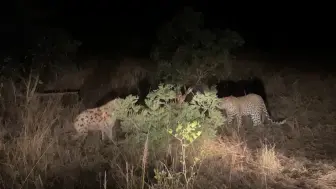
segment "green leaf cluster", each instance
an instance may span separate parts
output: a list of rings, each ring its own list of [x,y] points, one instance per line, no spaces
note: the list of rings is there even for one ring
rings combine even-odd
[[[224,123],[224,118],[218,108],[218,100],[215,89],[207,91],[203,94],[199,93],[195,94],[191,102],[184,102],[181,104],[176,103],[176,95],[179,89],[180,89],[178,85],[166,84],[160,84],[159,88],[148,94],[145,100],[145,105],[140,105],[136,104],[138,98],[131,95],[124,99],[117,99],[118,107],[116,113],[117,117],[121,120],[121,127],[123,132],[127,133],[127,140],[135,145],[143,146],[148,134],[149,142],[149,149],[158,149],[166,147],[168,141],[176,134],[181,138],[191,143],[202,134],[211,137],[215,137],[216,129]]]

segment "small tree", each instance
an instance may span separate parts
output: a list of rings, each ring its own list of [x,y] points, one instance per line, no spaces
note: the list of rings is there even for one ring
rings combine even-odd
[[[158,32],[158,43],[152,54],[153,59],[159,62],[159,70],[158,77],[162,78],[165,82],[185,84],[198,84],[206,82],[211,75],[219,78],[228,77],[231,73],[231,59],[230,54],[232,49],[242,46],[245,42],[238,33],[230,30],[212,30],[204,28],[204,21],[202,13],[193,11],[191,8],[186,7],[183,12],[178,14]]]
[[[186,183],[186,188],[188,188],[190,182],[194,175],[194,172],[191,172],[191,177],[188,177],[188,172],[186,162],[186,148],[196,140],[201,134],[201,126],[197,120],[186,125],[179,124],[174,132],[172,129],[168,129],[168,133],[174,136],[180,142],[181,148],[181,158],[180,162],[182,163],[182,173],[184,177],[184,179]]]
[[[193,143],[198,142],[202,142],[202,139],[214,137],[218,127],[223,125],[225,120],[218,108],[218,99],[216,95],[216,90],[213,88],[203,94],[197,93],[190,102],[181,102],[176,99],[180,85],[162,84],[157,89],[148,94],[145,100],[145,105],[136,105],[138,97],[133,96],[129,96],[124,99],[119,99],[116,101],[118,105],[116,115],[121,121],[121,128],[123,132],[127,133],[127,141],[123,144],[134,146],[138,149],[142,149],[145,146],[146,161],[160,160],[160,154],[165,151],[171,139],[178,139],[181,149],[179,158],[182,167],[182,171],[168,176],[166,171],[160,172],[160,169],[155,169],[156,178],[158,182],[157,187],[162,188],[167,185],[183,184],[176,182],[182,176],[185,182],[185,186],[189,186],[195,176],[194,168],[197,164],[198,160],[196,156],[190,166],[187,161],[187,156],[186,149]]]
[[[165,85],[161,84],[157,90],[155,90],[148,94],[145,100],[145,106],[140,105],[136,105],[137,97],[129,96],[124,99],[119,99],[120,108],[118,108],[117,115],[120,118],[122,131],[128,134],[127,140],[135,145],[143,145],[148,135],[149,150],[154,150],[157,152],[166,147],[167,143],[172,137],[168,131],[175,130],[179,127],[195,122],[199,123],[200,129],[194,132],[201,132],[203,136],[214,137],[216,132],[216,129],[224,123],[224,119],[221,113],[217,108],[218,100],[215,90],[205,92],[205,94],[196,94],[190,103],[184,102],[182,104],[176,103],[176,93],[179,88],[175,85],[167,84]]]

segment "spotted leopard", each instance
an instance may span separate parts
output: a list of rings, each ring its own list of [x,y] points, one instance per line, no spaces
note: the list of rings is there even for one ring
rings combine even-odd
[[[236,97],[232,96],[222,98],[220,101],[219,105],[219,109],[227,111],[226,112],[227,116],[228,124],[231,124],[235,116],[237,120],[237,124],[238,130],[241,126],[242,124],[242,116],[250,116],[252,120],[254,126],[260,125],[265,121],[265,117],[270,123],[281,125],[285,123],[286,121],[285,119],[281,121],[273,121],[270,117],[263,99],[262,98],[262,97],[256,94],[248,94],[248,95],[240,97]]]
[[[88,134],[89,131],[101,131],[102,136],[102,140],[104,140],[104,135],[108,135],[107,136],[112,142],[113,140],[112,130],[117,120],[114,111],[116,107],[116,99],[110,101],[104,105],[96,108],[88,109],[82,112],[74,119],[73,126],[77,133],[73,138],[77,139],[81,137],[85,138]]]

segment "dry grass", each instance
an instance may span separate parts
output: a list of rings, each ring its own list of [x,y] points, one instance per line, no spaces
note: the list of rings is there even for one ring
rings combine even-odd
[[[259,67],[256,73],[265,73],[262,78],[265,82],[270,109],[273,117],[287,118],[287,123],[283,126],[267,125],[254,128],[246,121],[242,131],[228,130],[225,135],[220,136],[215,140],[206,140],[201,144],[188,151],[189,165],[194,174],[188,188],[259,188],[336,188],[336,169],[334,161],[336,154],[335,136],[336,102],[333,98],[336,91],[336,78],[330,77],[320,78],[318,74],[308,74],[286,69],[275,72],[267,72],[267,67]],[[126,188],[185,188],[184,181],[178,178],[181,171],[177,157],[173,156],[173,163],[148,162],[148,145],[140,149],[134,146],[117,146],[106,145],[99,140],[99,133],[91,134],[82,148],[78,147],[67,138],[71,133],[71,121],[78,112],[80,104],[76,103],[68,106],[63,106],[60,98],[54,97],[39,97],[25,93],[20,94],[18,88],[9,87],[2,91],[0,139],[0,188]],[[153,166],[167,174],[159,183],[153,182]],[[194,157],[198,156],[199,160],[193,167],[191,163]]]

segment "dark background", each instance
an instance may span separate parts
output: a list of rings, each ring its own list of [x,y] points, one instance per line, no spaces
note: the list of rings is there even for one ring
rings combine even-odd
[[[206,27],[215,28],[229,28],[241,34],[245,40],[244,50],[259,49],[264,52],[284,55],[312,56],[333,58],[335,50],[334,29],[336,13],[332,10],[333,5],[302,2],[293,3],[275,2],[270,3],[240,2],[232,3],[221,1],[170,1],[166,0],[156,1],[117,1],[99,0],[95,1],[63,0],[41,0],[39,1],[14,1],[10,3],[3,4],[1,14],[1,48],[2,52],[24,51],[37,26],[41,28],[64,28],[72,34],[74,38],[84,42],[79,52],[86,53],[107,53],[113,51],[127,51],[130,46],[128,42],[135,39],[139,40],[140,47],[133,47],[138,54],[147,55],[155,39],[156,30],[163,24],[171,19],[177,12],[182,10],[184,6],[192,6],[194,10],[203,12]]]

